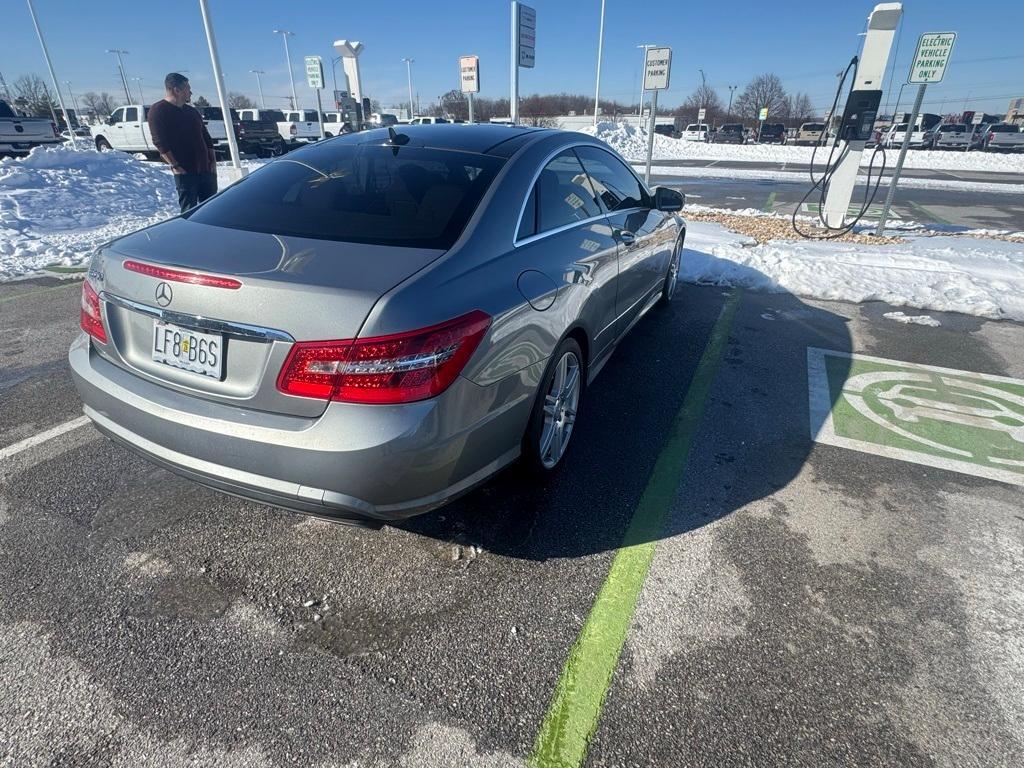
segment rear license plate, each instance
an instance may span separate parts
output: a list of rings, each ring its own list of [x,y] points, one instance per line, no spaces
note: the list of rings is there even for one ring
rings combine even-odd
[[[155,319],[152,358],[156,362],[200,374],[218,380],[222,379],[223,339],[221,334],[205,333],[182,327]]]

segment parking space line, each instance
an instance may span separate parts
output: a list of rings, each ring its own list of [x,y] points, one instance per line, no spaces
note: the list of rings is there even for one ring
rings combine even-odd
[[[765,203],[762,207],[762,211],[767,212],[771,212],[773,209],[774,203],[777,195],[776,191],[771,191]]]
[[[932,211],[912,200],[908,200],[908,205],[915,210],[918,214],[923,215],[940,224],[950,225],[952,223],[939,216]]]
[[[64,423],[45,431],[29,437],[6,447],[0,449],[0,461],[5,460],[28,449],[41,444],[51,439],[83,426],[90,422],[89,418],[85,415]]]
[[[79,286],[78,278],[69,278],[67,282],[57,286],[53,286],[33,291],[28,291],[5,297],[0,297],[0,303],[3,303],[30,296],[38,296],[42,294],[51,292],[73,286]]]
[[[589,743],[595,731],[654,553],[656,540],[661,534],[689,456],[711,388],[725,350],[731,327],[742,295],[738,288],[729,295],[715,324],[681,406],[674,419],[669,437],[659,456],[619,549],[582,629],[570,652],[528,761],[529,766],[579,767],[585,760]]]

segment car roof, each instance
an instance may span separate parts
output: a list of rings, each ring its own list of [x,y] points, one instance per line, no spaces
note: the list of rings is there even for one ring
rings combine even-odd
[[[507,157],[523,146],[539,139],[541,135],[548,135],[558,132],[548,129],[496,124],[449,124],[405,125],[394,126],[397,133],[409,136],[411,142],[429,148],[456,150]],[[359,143],[374,143],[388,140],[389,132],[386,127],[349,135],[345,139]]]

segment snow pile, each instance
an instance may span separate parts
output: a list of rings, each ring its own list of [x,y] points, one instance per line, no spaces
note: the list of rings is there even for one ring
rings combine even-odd
[[[109,240],[175,215],[179,212],[174,181],[169,169],[161,163],[142,162],[125,153],[72,149],[66,146],[35,148],[26,158],[0,160],[0,281],[29,274],[48,266],[76,266],[85,263],[95,247]],[[252,171],[264,161],[247,161],[243,164]],[[222,188],[228,181],[222,172],[218,182]],[[225,171],[225,163],[218,170]]]
[[[745,162],[788,163],[808,166],[815,148],[809,146],[757,144],[736,145],[732,144],[713,144],[675,139],[656,134],[654,140],[653,159],[723,160]],[[904,163],[904,168],[985,171],[1009,173],[1024,173],[1024,153],[1007,154],[988,152],[972,152],[909,150]],[[647,136],[633,124],[603,121],[580,131],[604,141],[629,160],[646,160]],[[827,159],[828,151],[819,148],[815,160],[816,164],[823,164]],[[861,166],[869,165],[873,150],[867,150],[862,157]],[[887,150],[890,168],[894,163],[898,150]]]
[[[693,221],[689,223],[680,277],[690,282],[740,286],[761,291],[789,292],[802,297],[859,302],[875,300],[918,309],[956,312],[990,318],[1024,319],[1024,250],[1019,243],[961,237],[911,237],[903,244],[877,246],[814,241],[771,241],[759,245],[714,223]]]
[[[883,317],[904,324],[914,324],[932,327],[940,327],[941,323],[928,315],[909,316],[901,311],[883,313]]]

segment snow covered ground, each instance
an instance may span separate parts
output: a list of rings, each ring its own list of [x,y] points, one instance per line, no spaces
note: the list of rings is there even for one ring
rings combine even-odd
[[[711,144],[673,139],[657,134],[654,141],[653,158],[657,160],[680,159],[809,164],[813,151],[813,147],[747,144],[743,145]],[[904,164],[904,168],[987,171],[1014,173],[1024,173],[1024,154],[1005,154],[985,152],[970,152],[909,150]],[[606,122],[599,122],[596,128],[590,127],[581,131],[604,140],[626,158],[632,160],[642,160],[646,158],[647,137],[633,124]],[[827,151],[818,150],[815,164],[823,164],[827,158]],[[868,166],[872,152],[867,150],[862,157],[862,166]],[[887,151],[890,157],[889,167],[895,164],[894,151]]]
[[[760,291],[789,292],[802,297],[857,302],[877,300],[904,307],[1024,321],[1024,244],[969,237],[938,237],[910,236],[905,243],[878,246],[816,241],[771,241],[761,244],[712,222],[689,222],[680,278],[690,282],[740,286]]]
[[[854,301],[881,300],[900,306],[939,311],[953,311],[993,318],[1011,318],[1024,321],[1024,244],[977,237],[931,237],[915,234],[897,245],[871,245],[805,241],[770,241],[760,244],[711,222],[690,221],[681,278],[693,282],[738,285],[757,290],[786,291],[805,297]],[[0,161],[0,280],[24,277],[54,264],[71,267],[84,264],[95,247],[111,238],[177,214],[176,194],[170,172],[160,164],[143,162],[124,154],[52,148],[36,150],[26,159]],[[254,160],[246,163],[251,169],[263,164]]]

